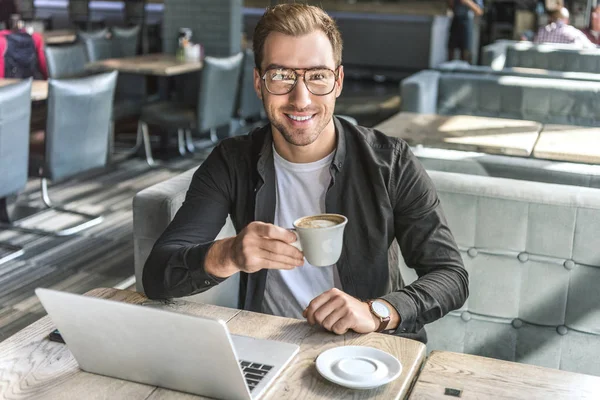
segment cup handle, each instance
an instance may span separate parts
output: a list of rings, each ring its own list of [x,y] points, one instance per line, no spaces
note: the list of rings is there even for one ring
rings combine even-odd
[[[291,228],[290,231],[296,235],[296,241],[290,244],[293,246],[297,248],[298,250],[303,251],[302,248],[298,233],[295,228]]]

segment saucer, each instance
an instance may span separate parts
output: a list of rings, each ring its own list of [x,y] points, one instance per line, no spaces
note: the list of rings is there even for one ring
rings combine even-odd
[[[371,347],[359,346],[340,346],[325,351],[318,356],[316,360],[316,367],[319,373],[326,379],[336,384],[353,389],[371,389],[388,383],[397,378],[400,374],[402,370],[402,366],[398,359],[391,355],[383,351]]]

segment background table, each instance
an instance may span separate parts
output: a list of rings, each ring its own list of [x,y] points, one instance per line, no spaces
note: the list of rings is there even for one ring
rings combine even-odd
[[[545,125],[542,131],[533,153],[534,157],[547,159],[587,163],[600,163],[600,128],[590,128],[577,126],[561,125]]]
[[[44,40],[45,44],[52,45],[72,43],[76,41],[76,33],[71,30],[54,30],[50,31],[46,31],[42,33]]]
[[[300,352],[266,392],[262,399],[329,399],[333,398],[356,399],[400,399],[407,395],[425,356],[425,346],[420,342],[377,333],[362,335],[351,333],[339,336],[309,325],[304,321],[182,301],[178,301],[165,305],[155,302],[148,302],[144,296],[135,292],[112,289],[95,289],[90,295],[137,304],[146,304],[204,317],[218,318],[226,321],[231,333],[294,343],[300,345]],[[46,337],[55,327],[49,317],[44,317],[6,340],[0,344],[0,398],[87,399],[195,399],[200,397],[179,392],[88,373],[81,371],[65,345],[49,341]],[[315,359],[323,350],[342,345],[360,345],[371,346],[389,352],[401,361],[403,369],[400,377],[386,385],[372,390],[355,390],[347,389],[327,381],[318,374],[315,365]]]
[[[48,95],[48,82],[44,80],[33,80],[32,85],[32,92],[31,96],[33,101],[38,101],[47,99]],[[0,78],[0,87],[1,87],[16,83],[21,81],[20,79]]]
[[[523,156],[530,156],[542,127],[540,123],[533,121],[515,120],[499,118],[468,116],[459,115],[455,116],[446,116],[434,114],[420,114],[408,112],[402,112],[374,127],[389,136],[402,138],[412,146],[421,145],[432,147],[500,154]]]
[[[173,76],[201,70],[204,63],[197,61],[180,61],[174,55],[160,54],[150,54],[127,58],[109,59],[86,64],[86,70],[95,72],[117,70],[121,72],[145,75],[164,76]]]
[[[586,375],[529,365],[464,354],[440,351],[433,351],[426,362],[410,395],[410,400],[432,399],[441,399],[446,400],[457,398],[445,394],[447,388],[461,390],[460,399],[521,399],[525,400],[540,399],[600,399],[600,377]]]

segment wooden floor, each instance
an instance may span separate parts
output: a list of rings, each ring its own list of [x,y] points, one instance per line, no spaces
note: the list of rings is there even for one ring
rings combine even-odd
[[[69,237],[40,236],[0,230],[0,240],[24,246],[25,254],[17,259],[0,265],[0,342],[46,314],[34,294],[34,289],[38,287],[52,288],[81,294],[96,287],[132,287],[134,275],[132,225],[132,198],[138,191],[199,165],[207,156],[208,150],[185,158],[178,156],[163,160],[159,167],[151,168],[140,158],[129,159],[115,163],[105,170],[84,178],[69,181],[50,186],[50,197],[55,202],[83,212],[103,214],[106,218],[101,224]],[[345,87],[336,107],[336,113],[350,115],[358,119],[360,125],[373,126],[399,110],[398,83],[379,85],[354,83]],[[48,229],[56,229],[75,222],[67,216],[51,211],[45,211],[28,220],[28,224]],[[30,180],[24,193],[19,195],[17,202],[41,206],[39,180]]]

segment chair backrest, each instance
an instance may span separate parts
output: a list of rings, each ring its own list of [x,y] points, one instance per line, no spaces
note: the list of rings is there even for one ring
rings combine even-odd
[[[244,58],[239,93],[239,99],[237,109],[238,117],[244,119],[259,118],[264,109],[262,101],[258,97],[254,88],[254,77],[255,59],[252,49],[246,49],[244,52]]]
[[[102,60],[109,59],[114,57],[114,48],[112,39],[108,39],[103,37],[104,38],[92,38],[84,40],[84,43],[86,47],[88,59],[90,62],[94,62]]]
[[[59,80],[53,79],[49,80],[47,125],[45,143],[45,161],[44,176],[52,180],[61,180],[85,171],[104,166],[107,158],[109,129],[111,120],[113,101],[118,72],[112,72],[77,79]]]
[[[223,58],[205,57],[203,68],[201,74],[201,80],[197,111],[198,113],[198,130],[202,132],[210,129],[215,128],[229,124],[234,115],[237,98],[241,69],[242,69],[243,54],[241,52],[233,56]]]
[[[29,150],[29,139],[31,108],[31,90],[32,80],[28,79],[12,85],[0,87],[0,198],[15,194],[24,188],[27,182],[27,178]]]
[[[80,41],[84,41],[88,39],[104,38],[108,38],[110,33],[107,27],[102,29],[92,30],[78,30],[77,32],[77,36]]]
[[[45,51],[49,77],[57,79],[64,78],[68,78],[82,75],[85,71],[85,65],[88,61],[85,47],[82,43],[77,43],[72,45],[50,46],[46,46]]]
[[[125,1],[124,14],[124,19],[127,24],[140,25],[144,26],[146,18],[146,6],[147,0],[129,0]]]
[[[112,27],[112,33],[113,49],[114,57],[119,57],[123,58],[128,57],[134,57],[137,53],[140,35],[141,27],[137,25],[129,28],[124,28]]]
[[[600,49],[594,49],[563,48],[556,45],[539,45],[525,46],[518,44],[506,47],[506,59],[504,68],[511,67],[517,67],[543,69],[569,72],[600,73]]]

